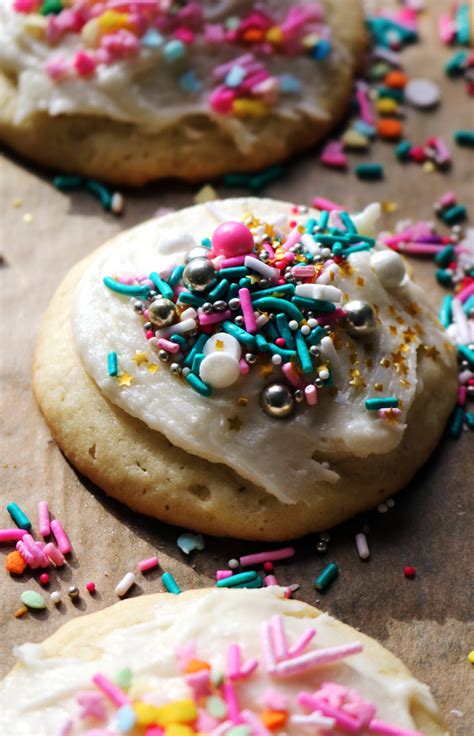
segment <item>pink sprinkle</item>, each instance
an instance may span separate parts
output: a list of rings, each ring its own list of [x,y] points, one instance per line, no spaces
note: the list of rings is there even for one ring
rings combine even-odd
[[[241,358],[239,362],[239,367],[241,376],[242,375],[246,375],[248,374],[250,370],[250,366],[249,365],[245,360],[246,359]]]
[[[138,563],[138,568],[142,573],[149,570],[159,566],[159,559],[155,556],[151,557],[143,560]]]
[[[312,628],[308,628],[288,649],[288,654],[290,657],[294,657],[298,656],[303,653],[303,652],[312,640],[316,634],[316,629]]]
[[[301,235],[299,228],[296,226],[291,232],[288,236],[284,243],[282,244],[284,249],[288,250],[299,242]]]
[[[401,252],[407,253],[411,255],[428,256],[439,253],[442,248],[442,245],[414,243],[412,242],[407,243],[402,241],[397,248]]]
[[[315,274],[315,269],[313,265],[304,265],[300,266],[293,266],[291,270],[292,275],[296,276],[298,278],[312,278]]]
[[[318,320],[318,325],[323,326],[330,324],[338,320],[343,317],[344,317],[345,313],[344,309],[338,308],[330,313],[325,314],[318,317],[317,322]]]
[[[44,552],[47,556],[54,566],[59,567],[65,564],[65,559],[62,553],[53,543],[50,542],[44,546]]]
[[[77,74],[81,77],[86,77],[91,76],[95,72],[96,66],[96,61],[92,55],[82,50],[79,50],[76,55],[74,60],[73,65],[76,70]]]
[[[263,704],[269,709],[283,712],[287,710],[289,706],[289,698],[274,690],[270,688],[264,692],[262,699]]]
[[[269,561],[274,561],[291,558],[295,553],[295,549],[292,547],[287,547],[276,550],[253,554],[247,555],[240,557],[239,562],[241,567],[252,566]]]
[[[53,80],[58,81],[62,79],[67,76],[69,69],[69,65],[67,61],[64,57],[60,55],[56,55],[46,62],[44,66],[46,72]]]
[[[317,392],[316,387],[312,384],[307,385],[304,390],[305,397],[307,404],[312,406],[317,404]]]
[[[252,736],[271,736],[270,732],[264,725],[260,719],[256,714],[249,710],[242,710],[242,717],[244,721],[251,726]]]
[[[290,677],[298,674],[302,674],[315,667],[332,663],[361,652],[363,648],[362,644],[356,641],[348,644],[322,649],[311,651],[294,658],[276,664],[274,674],[279,677]]]
[[[198,320],[200,324],[204,326],[209,325],[215,324],[223,321],[231,319],[232,316],[230,310],[225,310],[227,311],[221,312],[211,313],[207,314],[201,311],[198,311]]]
[[[368,85],[364,82],[358,81],[356,85],[356,97],[359,108],[359,113],[362,120],[367,124],[372,126],[375,121],[368,92]]]
[[[236,643],[232,643],[228,649],[227,660],[226,673],[228,677],[232,680],[238,679],[240,674],[241,658],[240,646]]]
[[[321,211],[330,211],[334,210],[341,211],[345,208],[329,199],[317,196],[312,199],[312,205],[317,209]]]
[[[54,736],[71,736],[73,729],[74,724],[72,719],[68,718],[67,717],[55,732]]]
[[[263,582],[266,587],[275,586],[273,585],[278,585],[277,579],[274,575],[270,574],[271,575],[267,575],[263,578]]]
[[[439,201],[439,204],[443,207],[448,207],[456,205],[457,201],[457,199],[456,195],[452,192],[446,192],[446,193],[442,195]]]
[[[0,543],[5,542],[15,542],[21,540],[24,536],[28,534],[28,531],[24,529],[11,528],[6,528],[4,529],[0,529]]]
[[[131,702],[124,692],[116,685],[102,674],[98,673],[92,677],[92,680],[97,687],[105,694],[108,699],[118,707],[128,704],[131,704]]]
[[[217,581],[231,577],[233,573],[232,572],[231,570],[217,570],[216,573],[216,579]]]
[[[276,661],[273,650],[273,646],[270,627],[270,623],[268,621],[264,621],[261,626],[261,645],[265,667],[268,674],[273,674],[276,666]]]
[[[320,162],[327,166],[337,168],[347,168],[347,157],[344,152],[343,145],[340,141],[335,140],[331,140],[326,143],[320,156]]]
[[[188,28],[181,27],[177,29],[174,33],[174,37],[186,44],[192,44],[195,38],[195,34]]]
[[[17,543],[17,548],[22,554],[22,550],[26,548],[26,549],[33,558],[37,564],[36,566],[45,567],[49,566],[49,561],[47,556],[41,548],[35,541],[31,535],[32,534],[26,534],[21,541]]]
[[[50,523],[50,519],[48,503],[45,501],[40,501],[38,504],[39,533],[44,537],[49,536],[51,532]]]
[[[313,710],[317,710],[325,716],[334,718],[338,726],[350,732],[356,732],[360,730],[356,720],[350,715],[344,712],[342,709],[333,707],[326,702],[317,697],[313,696],[309,693],[303,691],[298,694],[298,703],[304,707]]]
[[[444,44],[449,45],[454,41],[456,31],[454,22],[449,14],[442,14],[439,18],[438,25],[438,29],[439,35],[441,40]]]
[[[56,519],[50,522],[51,530],[56,540],[58,546],[63,555],[65,555],[71,552],[72,548],[70,541],[60,521]]]
[[[222,690],[223,698],[227,705],[227,714],[230,719],[233,723],[240,723],[240,709],[237,696],[233,684],[229,683],[224,683]]]
[[[219,268],[223,268],[234,267],[242,266],[245,262],[245,254],[228,258],[225,258],[219,262]]]
[[[232,112],[233,102],[236,96],[235,92],[225,87],[221,86],[215,89],[211,94],[209,99],[212,109],[221,114],[227,114]]]
[[[402,729],[395,726],[392,726],[387,723],[373,719],[369,725],[369,730],[373,733],[380,734],[384,736],[424,736],[421,732],[417,731]]]
[[[243,314],[245,326],[246,330],[250,333],[255,333],[257,330],[256,320],[251,300],[250,293],[248,288],[241,288],[238,293],[240,298],[241,308]]]
[[[467,286],[459,292],[456,294],[456,298],[461,302],[465,302],[470,296],[474,295],[474,282],[473,282]]]
[[[283,372],[290,383],[297,388],[301,388],[304,389],[306,384],[305,383],[300,376],[296,371],[291,362],[287,362],[281,366]]]
[[[30,13],[38,7],[39,3],[35,0],[14,0],[13,6],[15,11],[19,13]]]
[[[195,672],[186,674],[185,677],[186,682],[193,690],[194,696],[196,700],[206,696],[210,694],[210,672],[206,669]]]
[[[273,651],[277,661],[285,659],[288,647],[285,634],[282,616],[276,615],[270,619],[270,631],[273,647]]]
[[[179,352],[180,348],[179,344],[172,341],[170,341],[165,338],[162,338],[158,339],[158,345],[159,347],[164,349],[169,352],[174,353],[175,353]]]

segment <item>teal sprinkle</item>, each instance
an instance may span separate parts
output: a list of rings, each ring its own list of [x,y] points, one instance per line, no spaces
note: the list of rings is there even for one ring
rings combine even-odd
[[[439,315],[439,319],[441,323],[445,329],[451,324],[452,319],[451,304],[452,306],[453,296],[451,295],[446,295],[443,300],[441,304]]]
[[[452,274],[447,270],[441,269],[437,269],[435,273],[436,278],[438,282],[442,285],[446,287],[451,287],[453,283],[452,278]]]
[[[311,234],[312,234],[314,230],[317,225],[317,223],[316,219],[312,218],[310,218],[307,222],[305,228],[305,232]]]
[[[243,266],[232,267],[226,268],[219,270],[216,274],[219,279],[235,279],[244,277],[248,275],[249,271],[247,267]]]
[[[341,234],[337,235],[333,234],[322,234],[317,236],[317,241],[323,245],[333,246],[335,244],[341,244],[341,242],[346,242],[344,243],[350,244],[349,234]]]
[[[199,375],[200,367],[201,364],[205,357],[206,356],[202,353],[196,353],[193,358],[192,365],[191,369],[193,374]]]
[[[295,288],[294,284],[286,284],[278,286],[271,287],[264,289],[251,293],[251,297],[253,301],[258,298],[269,296],[292,296],[295,292]]]
[[[304,374],[312,373],[314,369],[313,368],[311,357],[308,350],[304,335],[303,335],[299,330],[295,332],[295,339],[298,357]]]
[[[116,281],[110,277],[106,276],[103,280],[103,283],[111,290],[118,293],[128,296],[147,296],[150,290],[149,286],[143,285],[133,285],[123,284]]]
[[[364,164],[357,164],[354,170],[357,177],[362,180],[380,180],[384,178],[384,168],[382,164],[378,163],[368,163]]]
[[[322,591],[328,587],[333,580],[337,577],[339,572],[339,566],[335,563],[329,563],[324,569],[315,580],[314,585],[318,591]]]
[[[286,347],[291,349],[295,347],[295,343],[294,339],[293,334],[288,325],[288,321],[286,317],[283,313],[276,314],[276,324],[281,336],[285,341]]]
[[[258,333],[255,337],[257,348],[262,352],[268,352],[270,349],[268,342],[262,334]]]
[[[402,140],[396,145],[395,152],[396,156],[400,161],[404,161],[408,160],[410,152],[412,147],[410,142],[406,140]]]
[[[292,350],[285,349],[280,347],[274,343],[269,343],[270,350],[272,354],[276,354],[282,357],[286,361],[291,361],[296,355],[296,351]]]
[[[322,231],[326,230],[329,221],[329,217],[330,215],[329,211],[326,210],[321,212],[317,226],[318,230]]]
[[[465,51],[458,51],[449,59],[444,68],[444,70],[447,76],[453,77],[462,75],[464,72],[464,66],[466,59],[467,61],[468,53]]]
[[[377,87],[377,92],[378,98],[389,98],[401,103],[404,101],[404,94],[403,90],[387,87],[382,85],[382,86]]]
[[[6,508],[12,519],[19,528],[26,530],[31,530],[32,526],[31,522],[21,508],[15,503],[11,501],[6,507]]]
[[[184,43],[177,39],[173,39],[168,42],[164,47],[163,51],[164,53],[164,57],[167,63],[171,63],[179,59],[184,57],[186,54],[186,47]]]
[[[307,342],[311,345],[315,345],[320,343],[325,334],[324,328],[319,325],[313,329],[310,333],[307,338]]]
[[[107,361],[108,365],[108,375],[112,377],[117,376],[118,372],[118,362],[117,353],[112,351],[108,353],[108,357]]]
[[[196,307],[202,307],[206,300],[203,298],[190,292],[184,291],[179,293],[178,302],[190,305]]]
[[[233,187],[244,187],[248,185],[252,175],[240,173],[229,173],[224,175],[222,180],[225,185]]]
[[[360,252],[371,250],[371,246],[369,244],[365,243],[360,243],[362,244],[352,246],[344,250],[344,254],[346,257],[350,255],[355,253]]]
[[[474,367],[474,350],[472,350],[466,345],[459,345],[457,348],[458,355],[469,363],[470,367]]]
[[[474,413],[472,412],[465,412],[465,413],[464,417],[469,430],[474,430]]]
[[[448,245],[435,255],[434,259],[436,264],[442,267],[448,266],[453,260],[455,256],[455,250],[452,245]]]
[[[336,242],[333,246],[332,249],[333,255],[341,255],[343,251],[343,247],[341,243],[340,242]]]
[[[458,439],[461,435],[464,418],[464,411],[461,406],[457,406],[451,416],[449,421],[448,428],[448,435],[453,439]]]
[[[222,324],[222,328],[224,332],[231,335],[250,349],[254,349],[256,344],[256,340],[254,336],[243,329],[237,325],[229,321],[224,321]]]
[[[264,298],[257,299],[253,302],[254,306],[263,311],[272,310],[284,312],[290,319],[294,319],[299,323],[303,321],[304,317],[300,310],[292,302],[288,302],[284,300],[273,297],[262,297]]]
[[[204,332],[203,334],[199,335],[190,351],[189,352],[184,361],[184,367],[191,367],[196,354],[201,353],[204,346],[207,341],[208,337]]]
[[[184,271],[185,267],[184,265],[181,265],[174,267],[168,279],[168,284],[172,287],[176,286],[180,280]]]
[[[263,326],[263,332],[265,336],[269,342],[275,342],[276,339],[278,339],[279,335],[273,323],[270,321]]]
[[[176,334],[167,339],[173,342],[177,343],[182,348],[186,347],[185,346],[187,341],[186,340],[182,335]]]
[[[206,237],[201,240],[201,244],[202,246],[210,249],[212,246],[211,240],[210,239]]]
[[[203,396],[208,397],[211,393],[211,387],[207,384],[202,381],[198,376],[191,372],[186,377],[186,379],[193,389]]]
[[[474,147],[474,131],[463,130],[459,130],[455,132],[454,137],[456,144],[460,146]]]
[[[246,583],[241,583],[234,586],[233,587],[237,589],[244,589],[242,588],[249,589],[258,589],[263,587],[263,582],[261,577],[257,576],[255,579],[250,581]],[[228,735],[231,732],[227,732]]]
[[[252,191],[257,192],[267,185],[283,176],[285,172],[285,168],[281,165],[275,165],[256,175],[249,177],[248,185]]]
[[[457,9],[455,22],[456,28],[456,39],[457,43],[463,46],[469,46],[470,42],[470,12],[468,3],[461,3]]]
[[[173,290],[166,281],[159,276],[157,272],[153,272],[148,276],[162,296],[170,300],[174,299],[174,294]]]
[[[467,211],[465,206],[461,205],[456,205],[446,210],[442,211],[440,216],[443,221],[448,225],[452,225],[467,218]]]
[[[73,176],[59,175],[53,178],[53,184],[58,190],[63,191],[70,191],[77,188],[81,187],[84,183],[84,179],[79,176]]]
[[[330,313],[335,311],[336,307],[334,303],[328,301],[303,297],[296,296],[292,298],[292,303],[302,308],[302,309],[306,309],[326,313]]]
[[[220,280],[214,288],[207,295],[210,302],[213,302],[222,299],[227,292],[229,285],[229,281],[225,278]]]
[[[164,586],[168,592],[176,595],[182,592],[180,588],[174,578],[172,574],[167,572],[162,575],[162,581]]]
[[[348,233],[356,233],[357,231],[356,227],[348,213],[344,211],[340,211],[339,216],[345,227]]]
[[[365,406],[367,410],[372,411],[387,408],[398,408],[399,404],[398,398],[394,397],[381,397],[379,398],[370,398],[365,401]]]
[[[154,49],[158,49],[162,46],[164,41],[163,37],[157,30],[153,28],[149,28],[141,38],[141,44],[146,48]]]
[[[179,83],[180,86],[183,91],[189,94],[194,94],[201,91],[203,84],[197,76],[195,71],[191,69],[181,76]]]
[[[232,283],[231,283],[229,287],[228,296],[228,301],[229,301],[234,298],[238,298],[238,294],[239,288],[241,288],[238,284]]]
[[[245,278],[241,278],[238,284],[238,289],[243,288],[250,288],[252,285],[252,279],[249,277],[243,277]]]
[[[230,577],[219,580],[216,584],[218,588],[225,588],[234,587],[243,583],[247,583],[252,581],[257,578],[257,571],[247,571],[245,572],[235,574]]]
[[[102,205],[105,210],[110,210],[112,205],[112,196],[107,188],[102,184],[94,180],[88,180],[85,184],[86,189],[99,198]]]

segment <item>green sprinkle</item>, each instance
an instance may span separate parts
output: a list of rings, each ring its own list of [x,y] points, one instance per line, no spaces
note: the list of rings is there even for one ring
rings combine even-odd
[[[445,329],[451,324],[452,317],[451,308],[453,299],[453,295],[446,295],[443,300],[441,304],[439,315],[439,319],[441,323]]]
[[[211,393],[211,387],[207,384],[202,381],[198,376],[191,372],[186,377],[186,379],[193,389],[203,396],[208,397]]]
[[[276,321],[277,327],[281,336],[285,341],[287,348],[291,349],[295,347],[295,343],[294,339],[293,334],[288,325],[288,321],[286,317],[283,313],[276,314]]]
[[[235,266],[237,267],[232,267],[221,269],[217,271],[216,276],[220,279],[235,279],[244,277],[248,275],[249,271],[247,267],[243,266]]]
[[[38,610],[46,608],[46,604],[45,600],[43,596],[37,592],[33,590],[27,590],[22,593],[20,597],[23,604],[29,608]]]
[[[12,502],[7,505],[6,509],[15,523],[19,528],[27,530],[31,530],[32,525],[31,522],[26,515],[16,503]]]
[[[187,355],[184,361],[184,367],[191,367],[196,354],[201,353],[204,346],[207,341],[208,337],[204,332],[198,336],[193,346]]]
[[[380,409],[389,408],[398,408],[399,404],[398,398],[394,397],[383,397],[379,398],[370,398],[365,401],[365,406],[367,410],[372,411]]]
[[[180,588],[176,582],[172,574],[167,572],[162,575],[162,581],[164,586],[168,592],[176,595],[182,592]]]
[[[222,299],[227,292],[229,285],[229,281],[223,277],[217,284],[208,294],[208,298],[210,302],[213,302]]]
[[[304,336],[298,329],[295,333],[295,339],[298,357],[303,373],[311,373],[314,371],[312,362]]]
[[[316,590],[321,591],[325,590],[330,584],[338,575],[339,571],[339,566],[335,563],[329,563],[319,575],[316,579],[314,583]]]
[[[108,353],[107,364],[108,362],[108,375],[112,377],[117,376],[118,372],[118,360],[116,352],[113,351]]]
[[[453,261],[455,254],[455,250],[452,245],[448,245],[435,255],[435,263],[442,267],[446,267]]]
[[[133,285],[123,284],[114,280],[110,277],[106,276],[103,280],[103,283],[111,290],[118,293],[128,296],[147,296],[150,290],[149,286],[143,285]]]
[[[382,164],[376,163],[368,163],[364,164],[357,164],[354,170],[357,177],[362,180],[380,180],[384,178],[384,169]]]
[[[303,297],[296,296],[292,298],[292,303],[302,308],[325,313],[330,313],[335,311],[336,307],[334,303],[328,301]]]
[[[256,342],[255,337],[243,329],[233,323],[229,321],[224,321],[222,324],[222,328],[224,332],[231,335],[235,338],[240,342],[247,346],[251,350],[255,348]]]
[[[86,189],[96,196],[100,201],[102,205],[105,210],[111,210],[112,204],[112,196],[109,191],[105,186],[98,182],[94,180],[88,180],[85,184]]]
[[[456,205],[446,210],[442,211],[440,215],[441,219],[448,225],[452,225],[467,218],[467,211],[465,206],[461,205]]]
[[[304,320],[304,316],[300,311],[293,303],[273,297],[263,297],[254,301],[253,303],[255,307],[262,311],[272,310],[285,313],[290,319],[294,319],[299,323]]]
[[[173,290],[169,284],[160,277],[157,272],[152,272],[149,276],[150,279],[161,294],[165,298],[171,300],[174,298],[174,294]]]
[[[64,7],[60,0],[46,0],[41,7],[40,12],[42,16],[51,15],[57,15],[63,11]]]
[[[59,175],[53,178],[53,184],[58,190],[63,191],[70,191],[81,187],[84,183],[84,179],[79,176],[69,176]]]
[[[176,286],[180,280],[184,271],[185,267],[184,265],[181,265],[174,267],[168,279],[168,284],[172,287]]]
[[[125,667],[118,672],[115,678],[115,681],[121,688],[126,690],[130,687],[132,680],[132,671],[129,667]]]
[[[257,571],[247,571],[245,572],[239,573],[231,576],[231,577],[220,579],[216,584],[218,588],[226,587],[234,587],[243,583],[247,583],[256,579],[257,577]]]
[[[202,307],[206,300],[199,296],[187,291],[183,291],[179,293],[178,302],[190,305],[196,307]]]
[[[461,406],[457,406],[453,412],[450,418],[448,426],[448,433],[450,437],[454,439],[458,439],[461,434],[464,418],[464,411]]]
[[[464,130],[459,130],[455,132],[454,137],[455,141],[459,146],[474,147],[474,131]]]

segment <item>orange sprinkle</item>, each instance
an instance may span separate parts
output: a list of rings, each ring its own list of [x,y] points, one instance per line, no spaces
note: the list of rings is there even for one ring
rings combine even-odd
[[[403,72],[394,70],[387,73],[384,79],[384,84],[389,87],[393,88],[402,89],[406,86],[408,80],[406,75]]]
[[[261,714],[260,718],[265,727],[271,730],[283,727],[287,719],[287,715],[285,712],[272,710],[268,709]]]
[[[380,137],[386,139],[392,140],[396,140],[400,138],[402,134],[403,130],[402,125],[400,121],[394,118],[383,118],[377,122],[377,130]]]
[[[264,36],[263,32],[259,29],[255,28],[251,28],[247,30],[241,35],[244,41],[251,43],[258,42],[262,40]]]
[[[28,610],[26,606],[24,605],[22,605],[14,614],[16,618],[21,618],[27,611]]]
[[[185,670],[186,673],[191,673],[200,671],[205,669],[207,670],[211,670],[211,667],[209,663],[196,659],[191,659],[187,664]]]
[[[15,550],[15,551],[9,553],[5,560],[5,567],[7,571],[11,574],[21,575],[27,567],[27,563],[19,552]]]

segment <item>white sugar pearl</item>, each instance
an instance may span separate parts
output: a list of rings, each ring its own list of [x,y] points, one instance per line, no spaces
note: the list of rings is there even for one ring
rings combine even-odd
[[[324,369],[320,369],[318,373],[319,377],[323,380],[327,380],[329,377],[329,372],[327,369],[323,368]]]
[[[371,266],[376,273],[382,285],[386,288],[396,288],[402,283],[405,277],[406,273],[405,265],[400,255],[394,251],[388,250],[383,250],[373,253],[370,260]]]
[[[308,335],[311,331],[311,329],[309,325],[303,325],[301,328],[301,333],[304,335]]]
[[[293,331],[298,329],[298,322],[295,320],[290,320],[289,323],[289,328]]]
[[[308,326],[312,329],[316,328],[318,325],[317,319],[311,318],[309,319],[308,320]]]
[[[440,89],[438,85],[431,80],[419,78],[420,79],[413,79],[408,82],[404,90],[406,102],[416,107],[428,109],[436,106],[440,100]]]
[[[280,355],[276,354],[274,354],[271,359],[272,363],[275,365],[280,365],[282,362],[282,358]]]
[[[61,599],[60,593],[57,591],[53,591],[52,593],[51,591],[50,597],[51,601],[55,604],[59,603]]]
[[[228,567],[231,569],[237,569],[239,566],[239,562],[237,559],[233,558],[228,561]]]

